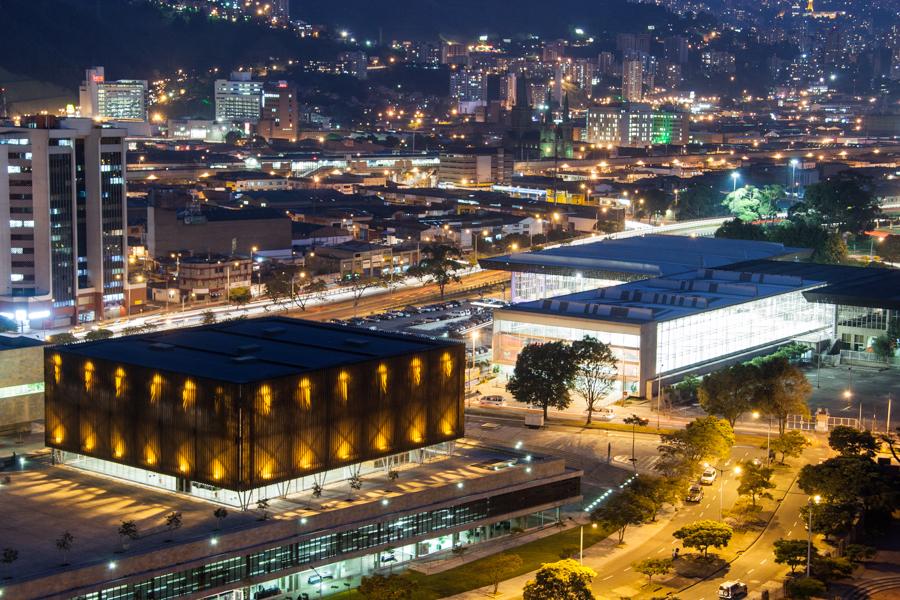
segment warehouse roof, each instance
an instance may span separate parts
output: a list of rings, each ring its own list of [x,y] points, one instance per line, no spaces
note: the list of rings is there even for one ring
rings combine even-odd
[[[425,351],[438,347],[453,346],[453,342],[287,318],[272,317],[225,322],[212,325],[131,336],[64,346],[58,349],[64,353],[240,384],[359,362]]]
[[[716,268],[742,261],[794,256],[805,253],[802,249],[787,247],[778,243],[669,235],[647,235],[636,237],[603,240],[587,244],[563,246],[545,250],[484,259],[479,262],[485,269],[553,274],[575,276],[579,274],[588,278],[609,278],[613,275],[650,278],[671,275],[706,268]]]
[[[808,290],[823,285],[818,281],[811,281],[798,276],[704,269],[586,291],[553,298],[514,305],[509,310],[637,324],[671,320],[792,292]]]

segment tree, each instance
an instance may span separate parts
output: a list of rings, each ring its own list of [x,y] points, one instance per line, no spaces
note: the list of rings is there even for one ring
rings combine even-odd
[[[546,563],[537,572],[534,579],[528,581],[523,590],[523,600],[593,600],[592,581],[597,574],[592,569],[583,566],[570,558],[553,563]]]
[[[764,498],[773,499],[772,495],[768,490],[776,488],[775,484],[771,480],[774,473],[774,468],[761,465],[752,462],[748,462],[743,465],[739,478],[738,494],[743,496],[750,495],[752,506],[756,506],[756,502],[757,498]]]
[[[767,241],[766,232],[762,226],[743,221],[739,218],[735,218],[722,224],[715,232],[714,237],[721,239],[728,239],[758,241]]]
[[[139,538],[138,529],[134,520],[128,520],[126,521],[122,521],[120,526],[118,529],[118,533],[121,539],[123,549],[126,548],[128,543]]]
[[[573,382],[573,387],[584,399],[587,406],[587,424],[591,424],[593,412],[597,403],[608,394],[612,388],[617,376],[617,360],[609,345],[588,336],[582,340],[573,342],[571,347],[575,365],[575,374]]]
[[[4,316],[0,316],[0,332],[17,332],[19,329],[18,325],[13,319]]]
[[[875,456],[879,446],[878,440],[868,431],[860,430],[847,426],[838,425],[834,427],[829,434],[828,441],[830,447],[843,456],[855,456],[862,455],[870,458]]]
[[[636,427],[638,426],[645,427],[650,421],[634,414],[632,415],[623,419],[624,423],[632,426],[632,456],[631,461],[636,472],[636,458],[635,454],[636,434]]]
[[[775,562],[779,564],[786,564],[791,568],[791,574],[795,572],[796,568],[806,564],[807,556],[807,540],[778,539],[774,543]],[[817,553],[817,549],[812,546],[812,551]]]
[[[368,600],[407,600],[411,599],[414,588],[414,583],[407,578],[392,574],[387,576],[379,574],[375,574],[371,576],[362,578],[359,589],[360,593]]]
[[[179,512],[171,512],[166,517],[166,527],[169,534],[171,536],[173,532],[179,529],[182,525],[182,514]]]
[[[663,190],[656,188],[650,188],[642,191],[642,198],[644,202],[640,211],[650,216],[658,214],[664,214],[669,209],[671,202],[670,196]]]
[[[872,349],[875,355],[885,362],[889,362],[895,355],[895,341],[886,335],[880,335],[873,340]]]
[[[237,142],[241,140],[243,136],[241,132],[237,130],[231,130],[226,133],[224,137],[224,141],[227,145],[234,146]]]
[[[812,558],[811,567],[811,572],[812,576],[827,584],[833,581],[846,578],[851,576],[854,569],[852,562],[846,558],[842,557],[819,556]]]
[[[217,319],[215,314],[211,310],[207,310],[202,313],[202,325],[211,325],[216,323]]]
[[[215,518],[217,523],[216,530],[221,529],[221,524],[228,515],[228,511],[222,507],[218,507],[213,511],[213,515]]]
[[[295,296],[294,303],[304,312],[308,304],[311,300],[318,299],[322,299],[328,288],[327,284],[322,279],[314,279],[301,288],[301,293]]]
[[[571,347],[559,341],[540,344],[530,344],[524,347],[517,357],[515,369],[506,388],[516,400],[531,406],[541,407],[546,420],[549,408],[564,410],[572,403],[569,391],[575,377],[575,364],[573,360]]]
[[[656,468],[670,476],[688,476],[696,470],[704,459],[718,459],[727,457],[735,439],[732,427],[725,420],[712,416],[695,419],[683,429],[662,435],[659,450],[662,459],[657,463]]]
[[[828,501],[812,506],[813,514],[813,532],[823,534],[826,540],[834,537],[843,536],[851,530],[858,509],[854,505]],[[801,507],[800,513],[802,520],[808,523],[810,506],[806,505]]]
[[[500,582],[514,573],[521,568],[523,562],[520,556],[516,554],[502,553],[490,556],[479,562],[479,570],[486,573],[493,588],[493,594],[497,595]]]
[[[707,520],[701,520],[682,527],[673,533],[674,538],[681,540],[684,547],[689,548],[695,548],[702,553],[703,557],[707,557],[709,547],[722,548],[727,546],[733,534],[733,528],[719,521]]]
[[[705,412],[722,417],[733,427],[738,418],[751,408],[755,396],[756,374],[756,369],[750,365],[738,364],[715,372],[706,377],[700,385],[698,392],[699,402]]]
[[[783,187],[772,185],[761,188],[753,186],[745,186],[734,191],[726,196],[724,203],[731,213],[743,221],[751,221],[769,219],[777,213],[777,204],[785,195]]]
[[[47,340],[50,344],[60,345],[61,344],[69,344],[77,342],[78,340],[74,334],[67,332],[63,332],[61,333],[55,334],[48,337]]]
[[[367,290],[386,286],[386,281],[382,278],[362,275],[357,273],[353,273],[344,278],[341,282],[341,286],[350,292],[353,302],[354,309],[356,308]]]
[[[837,264],[846,261],[849,251],[841,235],[836,232],[831,232],[818,223],[795,215],[792,219],[771,227],[766,231],[771,240],[792,247],[809,248],[813,250],[811,260],[818,263]]]
[[[711,186],[702,184],[698,184],[690,187],[680,194],[676,205],[678,220],[691,220],[719,216],[726,212],[720,193]]]
[[[625,488],[606,499],[592,514],[592,520],[600,522],[609,527],[616,529],[618,533],[618,543],[623,544],[626,530],[628,526],[641,524],[650,520],[655,516],[657,509],[656,503],[650,498],[636,493],[631,488]]]
[[[423,247],[423,252],[426,256],[417,266],[410,268],[408,272],[411,276],[423,279],[430,279],[438,286],[442,300],[445,294],[445,289],[448,284],[461,281],[458,271],[460,270],[461,264],[458,259],[462,256],[460,252],[456,247],[440,244],[436,244]]]
[[[257,509],[261,512],[260,520],[264,521],[268,519],[268,513],[269,503],[268,499],[260,499],[257,503]]]
[[[786,587],[790,597],[799,600],[804,600],[816,597],[822,597],[826,592],[826,585],[821,581],[811,577],[802,577],[788,582]]]
[[[809,441],[801,432],[794,430],[790,430],[780,434],[777,438],[771,440],[770,447],[773,452],[781,454],[780,464],[785,464],[785,457],[800,457],[804,448],[810,445]]]
[[[114,333],[107,329],[100,328],[88,331],[84,337],[85,341],[94,341],[107,339],[113,337]]]
[[[74,544],[75,538],[69,531],[65,531],[55,542],[56,548],[62,553],[64,562],[63,565],[68,564],[68,554]]]
[[[791,216],[803,214],[806,218],[816,221],[830,230],[861,235],[871,228],[875,221],[882,213],[874,191],[874,184],[872,178],[850,171],[844,171],[824,181],[806,187],[804,201],[792,207]]]
[[[273,303],[277,305],[284,299],[293,299],[295,292],[294,279],[296,268],[292,265],[278,265],[267,271],[264,277],[261,277],[265,290],[265,294]]]
[[[756,404],[761,407],[765,413],[777,419],[779,427],[779,434],[784,434],[788,415],[795,414],[809,416],[808,400],[812,393],[812,387],[803,372],[786,358],[779,356],[763,362],[759,365],[759,384],[756,388],[757,395]]]
[[[240,306],[249,303],[252,298],[251,288],[244,286],[232,288],[229,292],[229,301]]]
[[[632,567],[635,571],[648,577],[647,585],[651,585],[653,576],[658,575],[664,575],[668,573],[672,570],[673,562],[670,558],[648,558],[632,563]]]

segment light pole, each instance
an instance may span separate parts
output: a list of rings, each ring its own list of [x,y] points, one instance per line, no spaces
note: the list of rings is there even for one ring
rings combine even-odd
[[[731,177],[733,182],[733,192],[736,191],[737,182],[740,178],[740,174],[736,171],[731,173]]]
[[[769,465],[771,456],[770,443],[771,419],[771,415],[767,415],[767,457],[766,464]],[[759,411],[753,411],[752,414],[753,419],[758,419],[762,416]]]
[[[703,464],[707,468],[712,467],[719,473],[720,481],[720,491],[719,495],[720,501],[720,520],[723,520],[724,504],[724,479],[725,469],[710,465],[708,462]],[[743,469],[739,466],[735,466],[732,471],[736,475],[740,475]]]
[[[476,345],[479,338],[480,334],[478,330],[473,330],[471,334],[472,344],[472,365],[471,370],[474,371],[475,367]],[[472,374],[470,371],[470,376],[467,378],[469,382],[469,388],[471,389]]]
[[[821,502],[821,496],[817,495],[808,500],[808,540],[807,555],[806,576],[810,578],[811,567],[812,529],[813,519],[813,507]]]
[[[251,261],[251,271],[250,275],[251,279],[251,295],[252,297],[253,281],[253,275],[255,268],[255,260],[254,256],[258,251],[258,246],[252,246],[250,255]]]
[[[796,169],[799,163],[798,159],[791,159],[789,164],[790,164],[792,170],[791,173],[791,179],[790,183],[791,191],[792,195],[796,195],[795,188],[796,190]]]
[[[584,537],[584,524],[580,528],[580,538],[579,557],[579,561],[583,566],[583,559]],[[592,522],[591,526],[593,529],[597,529],[597,524]]]

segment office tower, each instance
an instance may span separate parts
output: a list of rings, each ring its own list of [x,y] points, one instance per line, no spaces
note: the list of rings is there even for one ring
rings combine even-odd
[[[368,58],[365,52],[359,51],[347,51],[339,54],[338,60],[343,63],[343,71],[351,75],[360,80],[366,80],[368,75]]]
[[[119,316],[132,299],[133,287],[128,284],[125,215],[126,181],[125,130],[99,127],[90,119],[69,119],[59,122],[50,116],[28,122],[25,128],[0,128],[0,295],[0,313],[9,314],[25,326],[55,327]]]
[[[9,111],[7,102],[6,89],[0,86],[0,120],[7,119],[9,118]]]
[[[106,81],[104,67],[93,67],[85,71],[85,78],[79,89],[80,112],[81,116],[98,120],[131,121],[147,121],[147,95],[148,85],[146,80],[130,80]]]
[[[635,54],[629,54],[623,62],[622,79],[622,96],[626,101],[633,102],[640,102],[643,98],[643,61],[639,55]]]
[[[450,96],[452,101],[456,103],[459,111],[466,114],[474,112],[474,109],[485,104],[486,98],[486,90],[485,77],[482,72],[464,68],[452,73],[450,79]]]
[[[443,41],[441,47],[441,63],[448,65],[466,65],[468,62],[468,48],[463,44],[453,42]]]
[[[565,56],[566,42],[565,40],[557,40],[545,43],[542,52],[542,58],[543,62],[555,62],[560,60]]]
[[[688,63],[688,53],[689,47],[687,39],[681,36],[674,36],[665,38],[664,45],[666,60],[671,63],[684,64]]]
[[[280,81],[274,84],[267,84],[264,89],[262,113],[258,128],[259,135],[267,140],[276,139],[296,141],[299,122],[299,111],[296,88],[284,81]]]
[[[572,81],[580,88],[585,91],[587,96],[591,98],[595,75],[596,68],[594,62],[588,59],[575,59],[570,66],[570,76]]]
[[[251,73],[232,73],[230,80],[215,80],[215,102],[216,120],[220,122],[233,121],[246,121],[257,122],[261,116],[263,89],[263,83],[251,81]]]
[[[616,62],[614,54],[610,52],[601,52],[598,57],[598,70],[600,74],[605,76],[612,75],[615,70]]]
[[[586,120],[586,142],[598,144],[610,144],[621,147],[645,147],[653,145],[683,145],[689,141],[688,115],[683,112],[665,108],[655,109],[644,103],[629,103],[631,104],[608,105],[593,107],[588,110]]]

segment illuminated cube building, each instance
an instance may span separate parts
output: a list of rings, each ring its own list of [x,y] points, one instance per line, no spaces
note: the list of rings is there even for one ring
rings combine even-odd
[[[239,506],[278,494],[278,490],[311,488],[315,474],[433,447],[463,436],[463,348],[461,344],[281,318],[250,320],[52,348],[46,352],[47,445],[62,452],[63,462],[106,473],[115,473],[141,483],[206,497]]]

